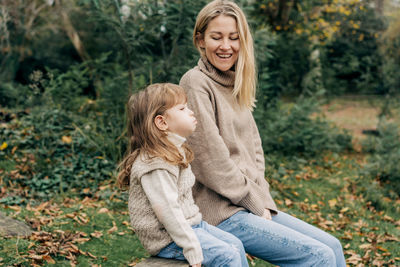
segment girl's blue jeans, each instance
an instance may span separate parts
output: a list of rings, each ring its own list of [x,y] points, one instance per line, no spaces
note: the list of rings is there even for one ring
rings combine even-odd
[[[232,234],[223,231],[203,221],[200,224],[192,226],[201,246],[203,254],[203,259],[202,266],[206,266],[214,267],[218,266],[225,267],[248,267],[246,256],[242,242]],[[182,248],[178,246],[173,242],[161,250],[157,256],[164,258],[171,258],[181,260],[185,260]]]
[[[282,267],[287,266],[303,266],[344,267],[346,266],[342,247],[338,239],[327,233],[305,222],[280,211],[269,220],[260,217],[246,211],[240,211],[224,221],[220,223],[217,227],[232,234],[242,241],[246,252],[252,255]]]

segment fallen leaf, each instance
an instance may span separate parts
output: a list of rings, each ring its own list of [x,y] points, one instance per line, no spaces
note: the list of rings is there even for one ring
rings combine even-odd
[[[86,253],[92,258],[96,259],[98,258],[89,252]]]
[[[56,263],[54,259],[50,256],[48,255],[44,255],[43,257],[43,261],[44,259],[47,263],[51,264],[55,264]]]
[[[9,145],[5,142],[4,141],[0,147],[0,149],[1,151],[6,149],[8,146]]]
[[[331,208],[335,207],[336,203],[337,205],[337,200],[336,199],[332,199],[328,201],[328,203],[330,207]]]
[[[42,255],[30,254],[29,257],[30,258],[37,260],[42,260],[43,258],[43,256]]]
[[[90,240],[90,238],[76,238],[78,239],[74,239],[73,242],[76,243],[84,243]]]
[[[72,142],[72,138],[69,136],[62,136],[62,142],[68,144],[70,144]]]
[[[288,208],[289,207],[293,205],[293,203],[290,199],[286,198],[285,200],[285,204]]]
[[[106,208],[102,208],[97,212],[100,213],[107,213],[110,211]]]
[[[340,213],[344,213],[348,211],[350,209],[347,207],[345,207],[341,209],[340,212]]]
[[[19,206],[13,205],[15,206],[7,206],[7,208],[9,208],[15,211],[20,212],[21,211],[21,207]]]
[[[391,217],[387,215],[384,215],[383,218],[383,220],[391,222],[395,222],[395,220]]]
[[[89,235],[96,238],[100,238],[103,234],[103,233],[99,231],[96,231],[92,233]]]
[[[371,244],[367,243],[363,244],[358,247],[361,249],[365,249],[370,248],[373,246]]]
[[[382,251],[387,252],[389,251],[387,249],[382,247],[378,245],[377,247],[376,245],[376,248]]]
[[[110,234],[118,230],[118,229],[114,221],[111,223],[113,223],[113,227],[108,230],[107,233]]]
[[[360,255],[356,254],[353,254],[350,258],[346,259],[346,263],[351,264],[352,264],[356,265],[362,261],[362,257],[361,259]]]

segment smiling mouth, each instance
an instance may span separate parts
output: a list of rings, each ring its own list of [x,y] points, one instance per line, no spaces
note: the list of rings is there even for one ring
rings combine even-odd
[[[215,54],[220,58],[223,59],[227,59],[232,57],[232,54],[217,54],[219,53]]]

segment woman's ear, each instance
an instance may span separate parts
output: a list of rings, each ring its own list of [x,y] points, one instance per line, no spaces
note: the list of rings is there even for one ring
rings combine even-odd
[[[198,43],[200,48],[204,49],[205,47],[204,38],[203,34],[202,34],[199,32],[197,32],[196,37]]]
[[[166,131],[168,129],[168,125],[165,119],[162,115],[157,115],[154,120],[154,122],[157,128],[162,131]]]

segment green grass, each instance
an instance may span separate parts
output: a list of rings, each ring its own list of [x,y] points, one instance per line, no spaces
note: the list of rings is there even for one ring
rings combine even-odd
[[[103,201],[91,201],[89,202],[74,200],[72,205],[60,202],[51,202],[40,211],[29,211],[25,208],[19,213],[14,211],[2,205],[2,211],[6,212],[10,217],[16,214],[16,218],[24,222],[25,218],[36,226],[40,225],[40,230],[54,235],[49,244],[41,244],[37,238],[26,239],[16,238],[2,238],[0,241],[0,263],[15,264],[21,266],[31,266],[32,263],[54,266],[45,260],[41,260],[35,261],[29,258],[28,250],[36,251],[35,255],[42,255],[46,253],[40,253],[42,245],[49,248],[57,246],[54,243],[58,242],[63,243],[70,241],[79,248],[79,253],[73,253],[76,257],[76,262],[78,266],[91,266],[95,264],[107,266],[125,266],[129,263],[136,261],[149,256],[143,248],[134,232],[129,225],[129,217],[127,213],[127,208],[112,209],[116,205],[108,205]],[[71,266],[69,259],[58,253],[50,253],[51,258],[56,262],[57,266]],[[68,234],[77,236],[71,238],[67,238]],[[60,229],[64,234],[64,236],[60,234]]]
[[[360,155],[328,155],[323,160],[323,164],[315,165],[282,177],[279,181],[272,181],[272,188],[280,188],[277,200],[280,206],[285,205],[283,209],[308,222],[313,224],[339,238],[344,246],[347,258],[352,255],[357,255],[364,259],[359,261],[370,266],[374,260],[379,260],[388,264],[399,264],[400,258],[396,259],[396,255],[400,255],[400,249],[398,245],[400,233],[399,223],[400,219],[399,213],[400,209],[399,201],[387,199],[390,207],[386,210],[376,210],[358,191],[356,183],[358,176],[358,168],[362,168]]]

